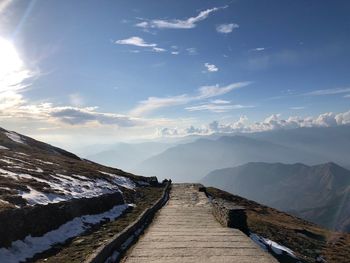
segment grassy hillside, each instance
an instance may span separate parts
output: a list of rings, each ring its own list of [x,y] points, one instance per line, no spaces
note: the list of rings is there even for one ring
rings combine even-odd
[[[293,250],[298,257],[309,263],[314,263],[316,257],[320,255],[326,259],[328,263],[344,263],[349,262],[350,254],[350,235],[342,233],[331,231],[291,215],[238,196],[229,193],[213,187],[208,187],[205,191],[214,198],[221,198],[233,202],[238,205],[246,207],[248,229],[252,232],[281,244]]]

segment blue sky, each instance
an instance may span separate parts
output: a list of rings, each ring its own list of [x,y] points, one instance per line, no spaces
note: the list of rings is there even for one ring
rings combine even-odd
[[[5,69],[0,77],[11,80],[0,82],[0,122],[3,127],[20,131],[56,144],[76,144],[74,137],[79,131],[81,143],[101,141],[114,141],[167,136],[182,136],[191,133],[207,134],[218,131],[256,131],[279,128],[340,125],[350,123],[350,50],[350,1],[276,1],[243,0],[239,1],[55,1],[33,0],[29,1],[3,0],[0,5],[0,48],[8,58],[0,64]],[[12,71],[8,71],[8,63],[13,64]]]

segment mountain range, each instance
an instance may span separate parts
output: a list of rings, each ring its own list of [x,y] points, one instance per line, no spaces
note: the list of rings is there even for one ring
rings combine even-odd
[[[201,180],[203,184],[216,187],[280,210],[285,211],[307,220],[331,229],[346,232],[350,232],[350,171],[334,163],[327,163],[319,165],[310,166],[299,163],[293,164],[271,163],[260,163],[248,163],[237,167],[221,169],[213,171]]]
[[[191,142],[181,143],[169,148],[158,154],[150,157],[144,161],[132,171],[144,175],[154,175],[160,178],[170,177],[179,182],[187,182],[198,181],[211,171],[222,168],[232,167],[250,162],[279,162],[288,164],[299,163],[304,163],[308,165],[315,165],[320,163],[333,162],[337,163],[345,167],[350,167],[350,157],[349,153],[350,145],[350,126],[338,126],[340,127],[320,128],[303,128],[256,133],[235,135],[230,135],[214,134],[210,136],[197,139]]]

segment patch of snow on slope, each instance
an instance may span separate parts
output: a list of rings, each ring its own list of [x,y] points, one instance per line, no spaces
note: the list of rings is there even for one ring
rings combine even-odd
[[[297,258],[292,250],[271,240],[262,237],[256,234],[252,233],[251,235],[250,233],[250,238],[257,244],[265,251],[268,251],[268,248],[272,249],[273,252],[279,255],[283,255],[281,254],[286,253],[290,256],[294,258]]]
[[[29,205],[34,205],[38,204],[45,205],[49,203],[56,203],[70,199],[67,196],[49,193],[44,193],[36,190],[28,186],[27,187],[30,191],[28,192],[20,191],[20,195],[26,200]]]
[[[25,156],[31,156],[27,154],[25,154],[27,153],[18,152],[15,154]]]
[[[108,172],[98,171],[103,174],[108,175],[113,178],[113,182],[123,187],[130,189],[135,189],[136,186],[134,182],[130,179],[126,177],[115,175],[117,174],[106,173]]]
[[[14,164],[14,162],[6,158],[2,158],[4,159],[0,159],[0,161],[4,162],[8,164]]]
[[[5,132],[5,134],[8,138],[17,143],[25,144],[25,143],[22,137],[21,136],[14,132]]]
[[[32,237],[31,235],[27,236],[24,240],[19,240],[12,242],[11,247],[7,249],[5,248],[0,248],[0,262],[15,263],[21,262],[33,257],[35,254],[43,252],[46,250],[50,249],[52,245],[65,242],[68,239],[77,236],[81,234],[93,225],[97,224],[106,218],[113,220],[119,217],[128,206],[127,204],[115,206],[110,210],[100,214],[92,215],[86,215],[81,217],[77,217],[70,221],[62,225],[58,228],[52,231],[48,232],[44,235],[40,237]]]
[[[38,159],[34,159],[37,161],[44,164],[53,165],[58,165],[56,164],[51,162],[45,161]]]
[[[10,149],[4,146],[0,145],[0,150],[8,150]]]
[[[105,194],[113,193],[120,191],[118,185],[114,182],[112,183],[102,179],[92,179],[78,175],[69,176],[61,174],[51,175],[52,180],[47,180],[24,173],[16,173],[0,168],[0,176],[10,178],[18,181],[22,179],[26,179],[35,180],[35,181],[48,184],[52,190],[57,190],[57,194],[41,192],[28,186],[27,185],[28,191],[19,191],[18,194],[28,201],[29,205],[54,203],[69,200],[75,198],[87,198],[96,197]],[[34,171],[39,172],[39,169]]]
[[[51,188],[56,189],[62,192],[71,198],[84,198],[95,197],[104,194],[115,193],[113,192],[119,191],[118,185],[110,183],[108,181],[101,179],[90,179],[86,177],[82,176],[73,175],[72,177],[61,174],[57,174],[52,177],[58,180],[58,183],[52,182],[47,182],[50,184]],[[79,177],[79,179],[73,178],[75,177]]]

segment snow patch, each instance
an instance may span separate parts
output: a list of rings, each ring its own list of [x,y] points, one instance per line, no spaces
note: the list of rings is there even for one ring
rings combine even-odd
[[[119,186],[123,186],[132,190],[135,184],[130,179],[114,175],[111,182],[103,179],[96,179],[74,174],[70,176],[61,174],[50,175],[51,179],[44,179],[25,173],[16,173],[0,168],[0,177],[6,177],[18,181],[22,179],[28,179],[47,184],[53,190],[58,193],[48,193],[42,192],[27,186],[28,191],[18,191],[18,195],[22,196],[27,201],[29,205],[41,204],[43,205],[51,203],[56,203],[62,201],[66,201],[75,198],[91,198],[106,194],[112,194],[110,193],[120,192]],[[42,173],[43,171],[41,168],[29,169],[21,167],[21,169],[24,169],[29,172],[33,172]]]
[[[11,204],[9,202],[4,200],[0,199],[0,203]]]
[[[38,159],[34,159],[37,161],[44,164],[53,165],[58,165],[56,164],[51,162],[45,161]]]
[[[0,159],[0,161],[4,162],[8,164],[14,164],[14,162],[6,158],[2,158],[4,159]]]
[[[115,206],[111,209],[103,213],[94,215],[87,215],[75,218],[56,229],[51,231],[40,237],[33,237],[29,235],[23,240],[19,240],[12,242],[11,247],[7,249],[5,248],[0,248],[0,262],[15,263],[21,262],[33,257],[35,254],[43,252],[51,248],[52,245],[65,242],[67,239],[72,238],[81,234],[93,225],[97,224],[106,219],[114,220],[120,216],[128,206],[127,204]]]
[[[0,150],[8,150],[10,149],[4,146],[0,145]]]
[[[130,179],[126,177],[121,176],[114,174],[101,171],[98,171],[101,173],[109,176],[112,177],[114,183],[115,183],[123,187],[130,189],[135,189],[136,186],[134,182]]]
[[[29,192],[20,191],[19,194],[27,201],[28,205],[34,205],[38,204],[45,205],[49,203],[56,203],[67,200],[68,198],[62,195],[55,194],[49,193],[44,193],[36,190],[28,186],[27,187],[29,190]]]
[[[14,132],[5,132],[5,134],[8,138],[17,143],[25,144],[24,139],[18,134]]]
[[[27,153],[18,152],[15,154],[25,156],[31,156],[27,154],[25,154]]]
[[[271,240],[262,237],[256,234],[252,233],[251,232],[250,237],[251,239],[265,251],[268,251],[268,248],[272,249],[272,250],[275,254],[282,255],[283,253],[287,253],[290,256],[294,258],[297,258],[292,250]]]

